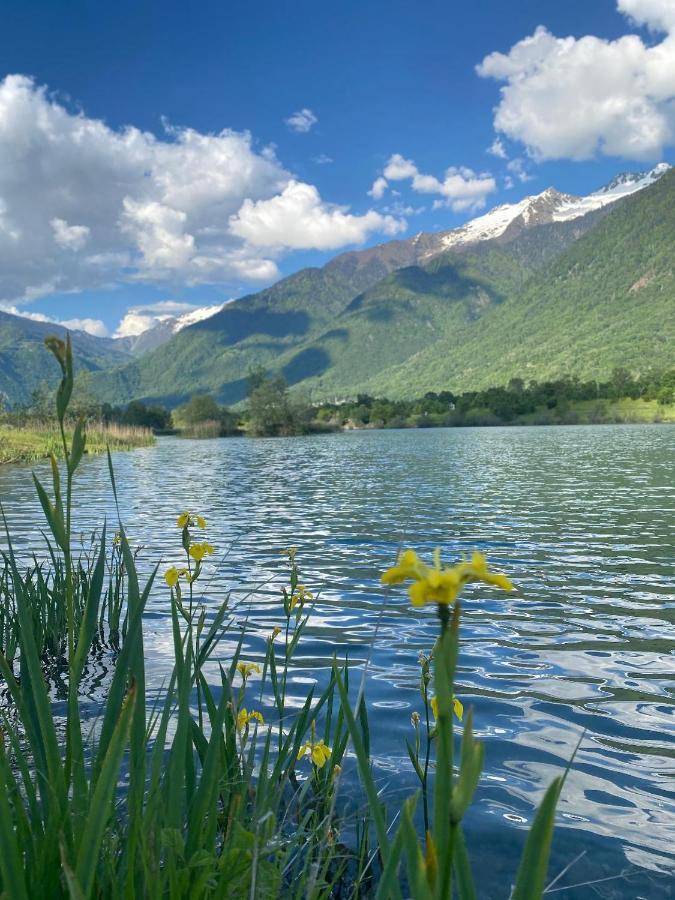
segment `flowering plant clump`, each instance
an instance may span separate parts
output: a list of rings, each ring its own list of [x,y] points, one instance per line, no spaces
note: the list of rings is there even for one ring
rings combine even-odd
[[[426,850],[422,850],[414,834],[412,819],[414,804],[406,800],[403,812],[403,825],[412,837],[408,854],[408,870],[412,877],[414,870],[425,885],[412,893],[416,896],[452,897],[453,870],[458,864],[457,852],[463,853],[462,819],[473,798],[482,771],[483,747],[473,737],[473,712],[470,708],[463,730],[461,760],[458,778],[453,773],[453,712],[462,723],[465,709],[453,692],[459,645],[459,595],[466,584],[478,582],[510,591],[514,588],[508,577],[491,571],[483,554],[475,551],[470,560],[464,559],[451,566],[442,566],[440,552],[437,547],[431,566],[424,564],[412,549],[400,552],[396,565],[384,572],[381,579],[384,584],[399,584],[410,580],[409,593],[413,607],[422,607],[435,602],[440,626],[440,633],[431,656],[421,654],[421,691],[425,707],[426,747],[422,750],[420,735],[421,716],[414,711],[411,718],[415,733],[415,745],[407,744],[408,753],[422,787]],[[436,774],[432,814],[430,807],[429,782],[432,742],[436,743]],[[470,879],[470,873],[461,861],[465,879]],[[433,676],[435,692],[433,696],[428,693]],[[429,712],[435,721],[432,728]],[[526,897],[536,896],[531,891]]]
[[[207,541],[193,542],[190,529],[196,527],[202,529],[206,528],[206,519],[202,516],[185,511],[176,518],[176,526],[182,530],[182,544],[186,557],[186,566],[181,568],[172,565],[165,573],[164,578],[166,583],[181,601],[182,596],[180,581],[184,581],[190,587],[190,609],[192,609],[192,586],[201,574],[203,560],[215,552],[214,546]]]

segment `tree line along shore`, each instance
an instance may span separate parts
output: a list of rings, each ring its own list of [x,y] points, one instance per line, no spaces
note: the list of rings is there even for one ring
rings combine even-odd
[[[443,390],[410,400],[394,400],[362,394],[354,398],[312,403],[300,393],[291,390],[283,377],[258,369],[250,371],[247,401],[238,408],[223,407],[209,394],[197,394],[171,411],[162,405],[136,400],[122,407],[100,404],[84,396],[75,399],[71,416],[73,425],[81,417],[88,422],[88,451],[125,450],[151,445],[157,435],[175,434],[195,438],[234,436],[285,436],[357,429],[380,428],[469,427],[515,425],[555,425],[641,423],[675,423],[675,369],[635,376],[625,369],[616,369],[606,381],[584,381],[573,377],[541,382],[513,378],[507,385],[460,393]],[[49,393],[46,387],[35,392],[30,405],[0,414],[0,463],[31,462],[61,450],[56,422],[49,417],[46,401]]]

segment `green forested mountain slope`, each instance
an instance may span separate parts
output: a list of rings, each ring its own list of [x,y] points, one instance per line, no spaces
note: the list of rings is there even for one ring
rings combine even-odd
[[[477,388],[508,381],[513,376],[538,379],[565,374],[604,378],[617,365],[640,371],[647,367],[672,365],[675,321],[675,171],[670,171],[654,184],[606,208],[570,221],[541,224],[438,255],[422,265],[416,263],[428,253],[424,236],[338,256],[321,269],[305,269],[267,289],[230,304],[215,316],[185,329],[160,348],[110,370],[92,374],[90,385],[100,398],[117,404],[135,398],[159,400],[173,406],[197,392],[210,392],[222,402],[233,403],[245,397],[247,369],[258,364],[284,373],[289,382],[318,399],[351,396],[364,391],[394,397],[416,396],[428,390]]]
[[[367,250],[341,254],[321,269],[305,269],[267,289],[226,306],[219,314],[181,331],[166,344],[110,372],[100,374],[91,380],[98,396],[114,403],[140,397],[175,404],[192,394],[207,391],[229,404],[245,397],[247,372],[250,366],[263,365],[284,373],[290,383],[320,379],[321,388],[339,393],[358,389],[358,383],[408,359],[412,348],[419,349],[429,341],[429,329],[441,327],[449,302],[460,301],[469,319],[476,318],[487,304],[502,302],[510,291],[523,284],[533,271],[591,227],[605,214],[604,210],[570,222],[533,227],[509,242],[494,241],[442,254],[423,267],[409,265],[427,248],[424,240],[394,241]]]
[[[292,374],[300,358],[323,357],[324,371],[312,375],[308,370],[304,385],[316,397],[346,396],[363,391],[395,397],[418,396],[428,390],[478,388],[505,382],[515,376],[540,379],[565,374],[602,378],[618,365],[637,371],[672,365],[675,354],[675,172],[671,171],[654,185],[618,204],[584,235],[538,269],[552,245],[543,229],[559,234],[556,226],[543,226],[500,248],[485,246],[453,263],[447,256],[434,260],[432,264],[395,273],[352,303],[321,338],[284,363],[286,372]],[[549,248],[538,256],[527,249],[532,244]]]
[[[353,297],[375,283],[394,269],[414,261],[418,252],[411,241],[393,241],[379,247],[342,254],[320,269],[305,269],[286,278],[271,287],[227,305],[216,315],[181,331],[166,344],[118,368],[92,379],[93,388],[98,396],[111,402],[124,402],[137,397],[157,399],[173,405],[195,393],[210,392],[223,402],[230,403],[240,400],[245,396],[247,371],[251,366],[266,365],[272,367],[280,356],[318,334],[341,312]]]
[[[64,336],[65,330],[57,325],[35,321],[0,311],[0,398],[13,405],[29,401],[33,390],[44,382],[54,386],[58,383],[60,374],[52,355],[44,346],[44,338],[49,335]],[[127,359],[127,354],[112,340],[97,338],[83,332],[76,331],[71,333],[77,368],[91,372],[112,367]]]

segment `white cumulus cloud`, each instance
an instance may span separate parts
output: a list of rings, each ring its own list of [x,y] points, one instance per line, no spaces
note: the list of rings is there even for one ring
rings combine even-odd
[[[90,233],[89,227],[80,225],[69,225],[65,220],[58,218],[53,218],[50,223],[54,232],[54,238],[57,244],[62,248],[77,251],[83,248],[87,241]]]
[[[154,327],[167,316],[161,317],[130,310],[123,317],[113,335],[116,338],[136,337]]]
[[[491,145],[488,149],[487,152],[491,155],[501,159],[507,159],[507,153],[504,145],[502,140],[498,137],[496,137]]]
[[[137,281],[183,286],[212,283],[269,282],[279,276],[278,261],[289,248],[317,245],[335,248],[349,242],[358,243],[375,230],[392,233],[392,221],[373,212],[357,218],[325,203],[311,185],[316,201],[309,217],[293,224],[293,240],[271,240],[271,230],[261,221],[262,234],[256,235],[249,212],[267,202],[283,207],[297,184],[270,147],[258,147],[250,134],[226,129],[212,135],[166,125],[162,137],[131,127],[112,129],[103,122],[70,110],[27,76],[10,75],[0,81],[0,301],[20,306],[54,292],[75,292]],[[322,238],[316,239],[317,219],[323,223]]]
[[[361,216],[350,214],[347,208],[324,203],[314,185],[291,181],[279,195],[269,199],[255,202],[250,200],[245,201],[238,213],[230,219],[230,230],[252,245],[260,247],[279,246],[295,249],[333,249],[349,244],[361,244],[375,231],[391,236],[405,230],[406,223],[391,216],[384,216],[372,209]]]
[[[114,338],[135,337],[153,328],[160,323],[171,319],[174,332],[181,328],[214,315],[222,308],[224,304],[218,304],[203,306],[172,300],[166,300],[130,308],[123,317],[113,335]]]
[[[495,179],[488,173],[478,174],[466,167],[451,167],[446,170],[442,180],[435,176],[421,173],[414,162],[405,158],[400,154],[393,154],[384,169],[383,176],[375,181],[369,194],[376,198],[381,197],[389,182],[409,180],[414,191],[419,193],[440,195],[443,199],[434,201],[434,208],[448,205],[454,212],[473,211],[483,208],[487,196],[497,189]]]
[[[497,131],[524,144],[531,156],[537,159],[569,158],[581,161],[599,154],[642,160],[660,159],[665,147],[675,142],[675,0],[618,0],[618,9],[636,23],[663,34],[654,44],[646,44],[639,35],[631,33],[612,41],[593,36],[557,38],[541,25],[531,35],[518,42],[506,53],[495,52],[487,56],[477,67],[478,74],[502,82],[500,101],[495,111],[494,124]]]
[[[66,320],[60,320],[60,324],[66,328],[72,330],[77,330],[86,332],[97,337],[107,337],[109,334],[107,327],[101,320],[90,318],[73,318]]]
[[[516,157],[508,162],[506,167],[508,171],[512,173],[520,182],[524,183],[532,180],[533,176],[528,172],[525,160],[520,157]]]
[[[380,176],[375,179],[371,188],[367,194],[377,201],[382,198],[388,186],[388,182],[386,178]]]
[[[314,125],[318,122],[318,118],[310,108],[303,108],[292,114],[284,120],[289,129],[298,133],[308,133]]]

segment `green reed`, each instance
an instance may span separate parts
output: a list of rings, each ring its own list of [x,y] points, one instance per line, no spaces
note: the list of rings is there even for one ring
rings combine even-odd
[[[65,463],[65,490],[54,458],[50,493],[35,479],[50,534],[50,569],[37,563],[21,574],[9,530],[0,578],[0,669],[7,695],[0,709],[0,896],[71,898],[304,898],[357,897],[471,898],[476,896],[461,823],[480,779],[484,750],[474,737],[471,709],[464,720],[459,760],[454,759],[453,713],[462,714],[452,689],[460,644],[459,592],[471,580],[504,587],[508,579],[490,573],[480,556],[450,568],[424,566],[410,550],[384,578],[392,584],[410,578],[413,603],[435,602],[439,617],[439,637],[431,657],[421,664],[426,741],[418,736],[408,751],[422,786],[425,836],[419,839],[416,794],[407,799],[398,818],[374,781],[363,680],[355,701],[349,668],[334,661],[326,688],[308,691],[301,705],[288,703],[288,674],[309,619],[314,598],[301,582],[294,548],[287,551],[289,579],[280,604],[280,626],[269,635],[257,662],[242,659],[245,634],[229,611],[227,598],[216,611],[207,611],[195,591],[212,545],[194,536],[207,526],[202,517],[185,512],[177,520],[186,565],[167,570],[174,656],[172,672],[152,701],[146,690],[143,615],[158,569],[142,584],[122,521],[109,550],[106,527],[87,553],[76,558],[71,534],[75,476],[87,442],[84,426],[77,426],[69,446],[62,426],[72,386],[71,344],[52,340],[51,347],[63,370],[57,400]],[[530,831],[512,896],[519,900],[543,895],[556,803],[562,782],[559,777],[548,789]],[[82,680],[89,656],[106,639],[113,661],[97,721],[83,720]],[[350,746],[366,804],[350,816],[340,791],[342,769]],[[65,716],[57,715],[45,665],[50,656],[62,656],[68,699]],[[212,659],[225,633],[238,639],[226,666]],[[274,700],[269,723],[259,707],[267,696]],[[114,472],[108,455],[112,489],[117,500]]]

